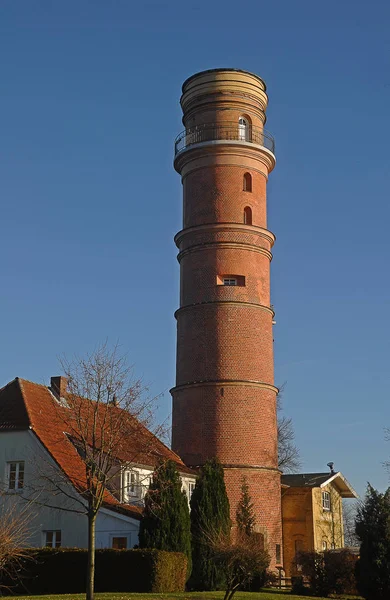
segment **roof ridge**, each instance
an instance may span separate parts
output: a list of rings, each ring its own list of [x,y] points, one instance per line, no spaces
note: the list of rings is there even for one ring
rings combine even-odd
[[[46,389],[48,389],[48,386],[42,383],[38,383],[34,381],[29,380],[24,378],[16,377],[15,379],[41,387],[43,387]]]

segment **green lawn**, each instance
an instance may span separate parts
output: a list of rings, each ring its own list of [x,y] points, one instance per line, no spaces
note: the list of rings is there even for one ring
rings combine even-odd
[[[223,600],[224,592],[194,592],[192,593],[158,594],[113,593],[95,594],[96,600]],[[237,592],[233,600],[283,600],[284,595],[286,600],[310,600],[310,597],[292,595],[283,591],[267,591],[259,593]],[[86,597],[83,595],[52,595],[48,596],[17,596],[18,600],[81,600]],[[347,596],[344,599],[352,600],[357,597]],[[317,597],[315,600],[324,600]]]

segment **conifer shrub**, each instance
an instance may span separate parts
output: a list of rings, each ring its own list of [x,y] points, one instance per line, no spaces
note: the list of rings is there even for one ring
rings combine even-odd
[[[156,550],[126,550],[98,549],[96,553],[96,592],[124,592],[167,593],[184,591],[187,571],[187,557],[182,553],[167,552]],[[8,580],[4,577],[0,583],[3,594],[43,595],[50,594],[71,594],[84,593],[86,588],[87,549],[49,548],[30,549],[31,559],[21,566],[18,579]]]
[[[361,543],[359,560],[356,565],[356,576],[359,593],[367,600],[388,600],[390,596],[390,488],[384,493],[380,493],[368,484],[365,500],[358,509],[356,520],[356,534]]]
[[[245,476],[242,481],[240,501],[239,501],[236,512],[236,522],[239,535],[244,535],[249,536],[253,534],[255,525],[255,517],[254,510],[249,491],[249,487]]]
[[[140,548],[153,548],[173,552],[182,552],[187,556],[188,566],[188,576],[191,570],[191,539],[189,505],[187,496],[183,490],[180,475],[173,460],[160,463],[153,475],[153,479],[145,498],[145,503],[139,533]]]
[[[215,554],[212,541],[222,535],[226,539],[229,535],[231,526],[229,500],[226,491],[223,468],[215,458],[202,465],[191,499],[192,566],[192,573],[189,583],[190,589],[201,591],[220,589],[225,586],[225,571],[215,558]]]

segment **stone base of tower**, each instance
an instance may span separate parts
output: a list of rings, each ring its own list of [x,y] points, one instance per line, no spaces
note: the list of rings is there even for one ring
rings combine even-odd
[[[232,524],[236,522],[236,510],[240,499],[243,477],[247,481],[256,519],[255,531],[264,538],[264,546],[271,558],[270,571],[276,571],[276,567],[283,565],[282,544],[281,497],[281,477],[279,471],[265,469],[228,467],[224,469],[226,486],[230,504]]]

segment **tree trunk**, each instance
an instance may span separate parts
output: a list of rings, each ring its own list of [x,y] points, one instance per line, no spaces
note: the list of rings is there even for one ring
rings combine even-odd
[[[95,567],[95,538],[96,514],[92,514],[88,513],[88,561],[87,568],[86,591],[86,600],[94,600],[94,589]]]

